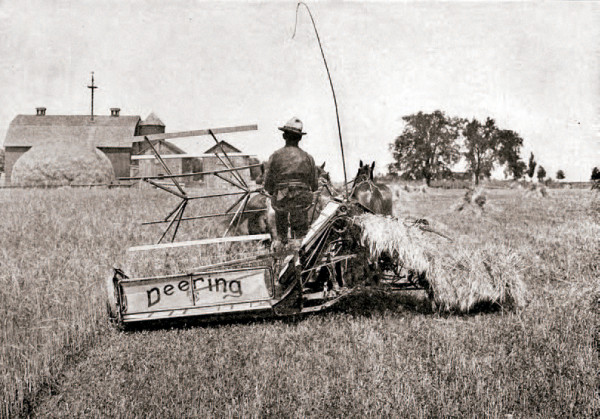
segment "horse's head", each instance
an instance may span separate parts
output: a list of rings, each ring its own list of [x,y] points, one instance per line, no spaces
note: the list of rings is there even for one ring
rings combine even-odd
[[[367,182],[373,182],[374,178],[373,172],[374,174],[375,161],[370,165],[365,165],[362,160],[360,160],[359,167],[358,171],[354,179],[353,188],[362,183]]]
[[[321,166],[317,166],[317,170],[318,178],[320,183],[323,182],[327,184],[331,184],[331,179],[329,173],[330,172],[325,171],[325,167],[326,163],[325,161]]]
[[[250,169],[251,177],[256,183],[257,185],[261,185],[264,183],[265,167],[265,163],[261,163],[261,165]]]
[[[391,191],[386,185],[380,184],[376,184],[374,180],[374,173],[375,161],[370,165],[364,165],[361,159],[357,174],[354,179],[351,196],[356,199],[364,206],[375,213],[388,215],[392,215],[392,198]]]

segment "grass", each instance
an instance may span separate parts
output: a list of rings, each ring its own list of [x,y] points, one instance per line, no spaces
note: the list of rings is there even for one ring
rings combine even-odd
[[[207,252],[179,251],[170,255],[160,254],[141,258],[124,250],[131,245],[156,241],[160,235],[160,227],[142,229],[135,226],[137,222],[164,217],[166,206],[174,207],[175,203],[163,193],[149,190],[84,190],[67,188],[48,190],[7,190],[1,192],[0,199],[2,214],[0,221],[0,317],[0,388],[2,392],[1,416],[7,416],[28,406],[39,390],[50,384],[71,358],[95,343],[98,337],[106,328],[103,281],[113,265],[125,267],[130,273],[168,273],[185,267],[197,266],[220,255],[218,247]],[[195,221],[180,237],[205,236],[214,233],[221,225],[215,227],[204,221]],[[208,212],[218,207],[213,203]]]
[[[451,210],[451,205],[461,200],[463,191],[435,190],[395,204],[398,215],[430,219],[449,228],[461,242],[478,249],[499,245],[519,255],[520,273],[530,293],[526,307],[516,311],[485,311],[462,316],[433,313],[420,295],[389,296],[371,292],[358,295],[333,312],[294,320],[256,320],[121,332],[109,326],[104,309],[102,282],[114,261],[130,269],[152,269],[151,255],[123,258],[125,247],[155,240],[159,229],[134,229],[135,222],[164,216],[164,204],[175,204],[156,190],[10,190],[1,192],[0,257],[0,366],[1,416],[30,415],[42,417],[218,417],[225,416],[320,417],[325,416],[454,417],[592,417],[600,415],[599,377],[600,255],[600,225],[591,191],[555,190],[549,198],[525,198],[521,191],[493,190],[487,197],[495,209],[475,218]],[[217,250],[204,250],[205,254],[190,253],[172,263],[190,263],[220,257]],[[214,227],[199,221],[186,230],[189,238],[212,234]],[[213,212],[214,208],[202,208],[198,212]],[[245,246],[235,252],[256,250]]]

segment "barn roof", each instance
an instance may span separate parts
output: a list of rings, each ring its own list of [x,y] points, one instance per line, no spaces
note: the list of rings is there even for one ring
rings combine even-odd
[[[4,147],[19,146],[32,146],[54,142],[58,140],[63,141],[91,144],[97,147],[107,147],[130,148],[140,120],[140,116],[95,116],[92,122],[89,115],[17,115],[9,126],[4,143]],[[123,140],[131,137],[131,141]]]
[[[219,144],[215,144],[211,147],[203,152],[206,154],[217,153],[222,153],[221,148],[222,147],[227,152],[237,153],[241,153],[241,150],[240,150],[232,145],[226,141],[220,140]]]
[[[151,142],[154,147],[157,148],[159,143],[166,147],[170,153],[168,154],[186,154],[186,152],[182,149],[176,145],[169,141],[163,140],[152,140]],[[150,154],[150,146],[146,143],[142,141],[142,146],[139,154]],[[159,152],[160,154],[164,154],[164,150],[161,149]]]

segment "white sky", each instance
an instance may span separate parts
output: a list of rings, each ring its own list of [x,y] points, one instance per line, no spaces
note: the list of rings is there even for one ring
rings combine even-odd
[[[102,1],[0,1],[0,142],[15,114],[35,114],[35,106],[46,106],[48,114],[88,114],[90,102],[88,84],[92,70],[100,88],[96,90],[95,113],[108,115],[110,107],[121,107],[121,114],[146,116],[153,110],[172,131],[257,123],[259,132],[220,137],[264,159],[283,144],[278,128],[294,115],[303,120],[308,133],[301,145],[320,162],[325,161],[335,180],[343,178],[334,108],[324,66],[307,12],[302,8],[296,38],[292,40],[296,2]],[[530,2],[490,3],[460,2],[310,2],[329,64],[338,99],[349,177],[354,176],[359,160],[377,160],[380,169],[391,160],[388,144],[402,131],[401,116],[414,112],[440,109],[453,116],[495,118],[500,127],[517,131],[525,139],[524,160],[531,150],[552,177],[562,168],[570,180],[588,180],[593,166],[600,165],[600,2]],[[194,138],[177,142],[192,150]]]

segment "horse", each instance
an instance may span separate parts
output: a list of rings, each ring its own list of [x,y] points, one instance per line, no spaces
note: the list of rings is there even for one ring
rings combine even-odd
[[[351,190],[350,197],[357,200],[360,204],[376,214],[388,215],[392,215],[393,211],[393,195],[391,190],[387,185],[374,182],[374,173],[375,161],[370,165],[364,165],[361,159],[357,174],[354,179]]]
[[[255,210],[267,209],[264,211],[251,212],[249,213],[245,212],[240,221],[240,225],[246,220],[247,231],[250,235],[270,233],[274,240],[277,236],[275,218],[275,211],[271,204],[271,200],[269,196],[261,193],[253,196],[247,203],[246,210]],[[310,223],[315,220],[317,216],[326,204],[337,192],[333,186],[328,172],[325,171],[325,161],[321,166],[317,166],[317,172],[319,180],[319,188],[316,192],[313,204],[308,211],[308,218]]]

